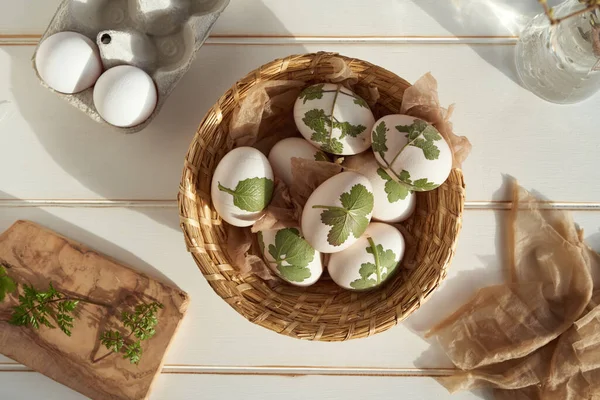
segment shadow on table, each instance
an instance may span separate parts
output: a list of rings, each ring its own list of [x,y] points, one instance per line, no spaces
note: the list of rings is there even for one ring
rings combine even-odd
[[[175,283],[160,271],[130,252],[105,239],[93,234],[38,207],[0,207],[0,234],[8,229],[12,224],[18,220],[28,220],[38,224],[83,245],[135,270],[145,274],[160,281],[171,285],[177,287]],[[0,198],[4,199],[19,200],[1,191],[0,192]]]
[[[185,155],[199,123],[207,111],[231,85],[253,69],[276,58],[306,51],[302,46],[271,46],[258,51],[256,46],[219,46],[207,44],[200,51],[191,68],[178,84],[155,120],[144,130],[136,134],[124,135],[94,121],[40,85],[32,69],[30,59],[33,51],[22,47],[7,47],[3,49],[11,58],[11,90],[20,112],[47,152],[62,169],[100,198],[136,200],[146,199],[159,200],[176,200]],[[259,17],[263,24],[281,25],[280,21],[260,2],[247,10],[247,18]],[[177,207],[172,207],[173,217],[167,213],[152,213],[142,209],[138,209],[163,225],[179,230]],[[61,188],[60,182],[51,194],[58,198],[73,198],[73,188]],[[49,179],[43,173],[31,169],[31,181],[35,182],[34,176],[38,173],[41,179]]]
[[[415,4],[437,21],[442,27],[456,36],[518,36],[521,30],[531,18],[543,11],[537,1],[523,0],[477,0],[429,1],[413,0]],[[469,46],[484,60],[516,83],[521,85],[512,56],[507,57],[507,52],[499,45],[488,45],[474,44]],[[558,4],[562,0],[551,0],[547,3],[551,5]]]

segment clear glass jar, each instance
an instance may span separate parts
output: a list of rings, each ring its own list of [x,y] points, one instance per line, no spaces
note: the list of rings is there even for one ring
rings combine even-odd
[[[554,103],[576,103],[591,96],[600,89],[600,64],[599,60],[600,26],[599,11],[595,9],[566,19],[557,24],[552,25],[547,15],[543,13],[535,17],[522,31],[516,50],[516,60],[517,70],[524,86],[539,97]],[[568,0],[554,8],[554,15],[559,18],[586,7],[578,0]]]

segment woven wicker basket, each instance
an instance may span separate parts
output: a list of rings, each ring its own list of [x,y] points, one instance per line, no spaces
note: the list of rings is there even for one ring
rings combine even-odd
[[[248,320],[282,334],[302,339],[326,341],[340,341],[365,337],[387,330],[419,308],[445,277],[447,268],[454,254],[461,223],[465,194],[462,172],[455,168],[446,183],[436,190],[418,194],[416,213],[403,225],[412,237],[416,238],[412,267],[401,269],[380,288],[366,292],[351,292],[340,289],[326,275],[316,284],[307,288],[299,288],[282,282],[274,287],[268,285],[257,276],[241,277],[232,266],[225,251],[226,233],[222,222],[211,204],[210,189],[212,174],[218,162],[225,155],[225,143],[232,111],[256,83],[267,80],[301,80],[310,83],[318,82],[333,71],[328,52],[293,56],[271,62],[250,73],[229,89],[207,113],[198,129],[187,154],[178,198],[181,223],[187,245],[201,271],[216,293]],[[382,115],[398,112],[404,91],[410,84],[389,71],[364,61],[335,55],[344,59],[358,76],[358,85],[377,85],[380,95],[375,115]]]

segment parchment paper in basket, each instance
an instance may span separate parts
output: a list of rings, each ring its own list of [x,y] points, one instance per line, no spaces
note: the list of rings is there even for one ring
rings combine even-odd
[[[577,229],[568,212],[559,210],[540,210],[536,199],[523,189],[517,188],[514,192],[512,209],[506,229],[506,242],[509,283],[481,289],[474,298],[432,329],[428,335],[435,335],[452,361],[460,370],[454,375],[437,379],[451,391],[483,387],[496,388],[496,399],[530,399],[559,400],[592,399],[600,393],[600,285],[592,279],[600,274],[599,256],[583,242],[582,232]]]

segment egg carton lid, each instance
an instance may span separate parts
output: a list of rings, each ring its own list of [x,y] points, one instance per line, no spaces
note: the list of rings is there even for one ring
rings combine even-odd
[[[177,83],[189,68],[198,51],[208,36],[214,24],[222,12],[229,5],[229,0],[63,0],[37,46],[32,59],[34,69],[41,84],[95,120],[123,133],[134,133],[142,130],[155,118]],[[136,126],[125,128],[115,126],[104,121],[98,113],[93,102],[93,86],[79,93],[67,94],[56,91],[49,87],[41,78],[35,64],[35,59],[39,46],[47,37],[62,31],[70,31],[79,33],[89,38],[98,45],[103,66],[105,70],[118,65],[132,65],[140,68],[151,76],[156,86],[158,96],[156,108],[147,120]]]

